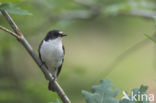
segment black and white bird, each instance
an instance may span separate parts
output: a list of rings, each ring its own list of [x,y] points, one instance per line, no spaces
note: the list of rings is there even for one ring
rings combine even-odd
[[[55,30],[51,30],[53,31],[49,31],[45,38],[44,38],[40,44],[38,51],[39,53],[39,57],[41,60],[43,64],[45,64],[49,71],[51,72],[55,79],[57,79],[58,76],[61,70],[63,61],[64,61],[64,56],[65,52],[64,47],[62,43],[62,37],[66,36],[67,35],[62,32],[63,31]],[[52,85],[49,81],[49,87],[48,85],[49,90],[53,90],[54,91],[52,87]]]

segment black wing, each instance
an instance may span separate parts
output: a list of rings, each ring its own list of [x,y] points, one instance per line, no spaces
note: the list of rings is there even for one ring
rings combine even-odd
[[[41,46],[43,42],[43,40],[42,40],[39,46],[38,51],[40,60],[43,62],[41,57],[40,50]]]
[[[62,60],[62,64],[58,67],[57,77],[58,77],[61,71],[62,65],[64,61],[64,57]],[[63,50],[63,54],[65,55],[65,50],[64,46],[62,46]]]

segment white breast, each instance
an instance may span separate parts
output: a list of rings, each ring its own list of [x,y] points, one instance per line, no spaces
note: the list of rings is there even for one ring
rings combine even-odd
[[[45,62],[48,67],[48,68],[52,73],[56,71],[54,70],[59,68],[58,67],[62,64],[62,60],[64,57],[62,46],[62,40],[60,37],[52,40],[44,41],[43,42],[40,49],[40,53],[42,61]]]

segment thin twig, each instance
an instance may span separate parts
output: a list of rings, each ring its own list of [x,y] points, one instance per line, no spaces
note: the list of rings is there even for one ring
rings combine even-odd
[[[103,78],[106,78],[112,71],[116,69],[116,68],[122,61],[123,60],[128,56],[134,52],[134,51],[138,50],[142,47],[148,43],[149,43],[150,40],[146,39],[143,40],[135,44],[131,47],[126,50],[114,59],[112,63],[107,66],[104,72],[100,72],[98,75]],[[97,80],[96,79],[92,82],[95,83]],[[154,36],[153,34],[152,38]]]
[[[15,33],[8,29],[2,26],[0,26],[0,29],[8,33],[17,38],[19,38],[19,36]]]
[[[140,41],[131,47],[126,50],[118,56],[117,56],[115,60],[114,58],[114,60],[106,69],[104,74],[103,72],[103,77],[107,77],[115,68],[116,67],[120,64],[119,63],[123,62],[121,61],[123,60],[132,53],[137,50],[144,46],[145,44],[149,43],[149,40],[147,39],[143,39],[145,40]]]
[[[9,15],[5,10],[2,10],[1,12],[3,15],[7,20],[12,28],[16,34],[21,35],[22,35],[20,30],[12,19]]]
[[[41,70],[44,74],[47,79],[52,83],[53,83],[53,88],[54,86],[55,90],[63,102],[64,103],[71,103],[71,102],[67,96],[64,92],[63,90],[57,82],[58,81],[55,81],[52,75],[48,70],[44,64],[43,65],[41,61],[35,52],[33,50],[31,46],[25,38],[20,30],[13,20],[9,15],[7,12],[8,11],[3,10],[1,11],[3,15],[9,23],[12,28],[16,34],[18,34],[19,37],[20,35],[20,38],[18,38],[21,43],[25,48],[27,51],[31,56],[36,63],[40,68]],[[16,37],[17,39],[17,36],[17,35],[13,37]]]

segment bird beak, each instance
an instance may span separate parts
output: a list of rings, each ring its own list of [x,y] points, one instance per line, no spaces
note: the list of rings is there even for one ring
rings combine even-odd
[[[62,33],[61,36],[62,37],[67,36],[67,34]]]

